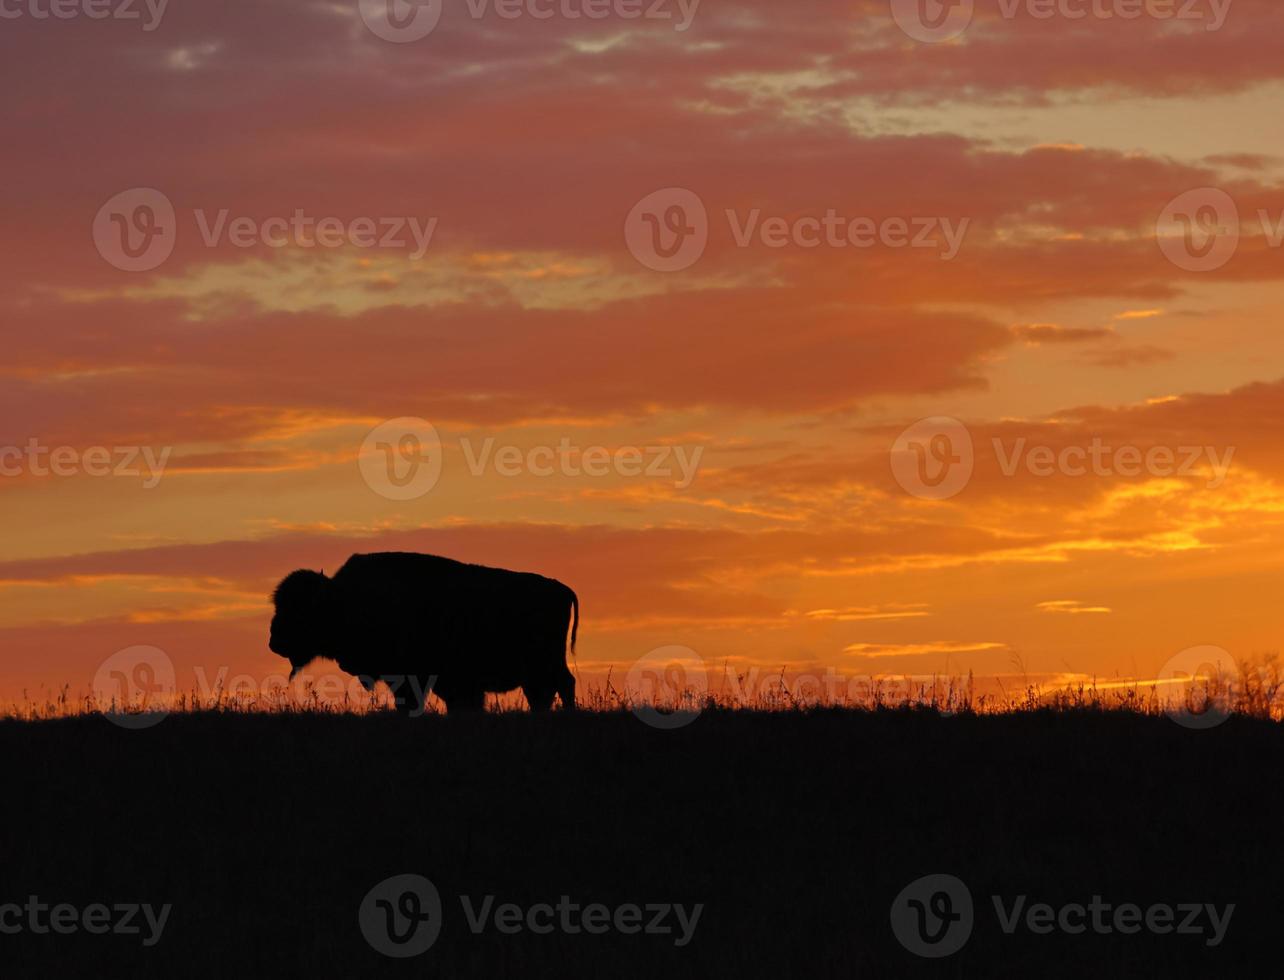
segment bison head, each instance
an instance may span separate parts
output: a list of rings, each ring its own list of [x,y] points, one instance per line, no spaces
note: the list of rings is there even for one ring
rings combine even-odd
[[[300,569],[291,573],[280,582],[273,595],[275,610],[271,625],[269,650],[288,659],[291,665],[290,680],[310,661],[323,654],[327,632],[325,622],[331,580],[322,572]]]

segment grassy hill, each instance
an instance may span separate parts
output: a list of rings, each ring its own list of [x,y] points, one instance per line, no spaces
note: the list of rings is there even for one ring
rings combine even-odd
[[[1215,976],[1256,975],[1276,968],[1284,777],[1284,728],[1273,722],[1236,717],[1206,732],[1133,711],[1051,710],[943,717],[932,710],[707,711],[680,730],[657,731],[625,711],[406,718],[391,715],[178,713],[145,730],[127,730],[99,716],[0,723],[0,755],[5,767],[0,902],[172,904],[160,941],[145,947],[139,935],[0,933],[5,976],[210,977],[236,975],[563,977]],[[1036,903],[1210,903],[1236,906],[1218,946],[1206,934],[1003,932],[992,897]],[[671,933],[502,932],[491,919],[476,933],[468,920],[488,897],[526,909],[541,903],[703,906],[686,944]],[[956,876],[971,890],[975,919],[970,939],[953,956],[926,960],[903,949],[890,927],[890,905],[912,880],[938,872]],[[441,896],[440,936],[422,956],[385,958],[364,939],[357,914],[364,898],[382,879],[405,873],[425,876]]]

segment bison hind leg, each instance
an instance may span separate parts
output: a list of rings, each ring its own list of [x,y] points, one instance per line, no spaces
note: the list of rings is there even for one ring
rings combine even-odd
[[[575,710],[575,677],[564,664],[559,664],[551,677],[543,677],[539,682],[522,686],[532,712],[544,712],[551,709],[555,693],[560,699],[564,710]]]
[[[381,678],[388,687],[393,696],[395,709],[398,713],[407,717],[417,717],[424,712],[426,696],[432,690],[432,678],[411,676],[385,676]]]
[[[561,701],[563,710],[568,711],[576,710],[575,691],[576,683],[574,675],[563,664],[562,673],[557,685],[557,693]]]

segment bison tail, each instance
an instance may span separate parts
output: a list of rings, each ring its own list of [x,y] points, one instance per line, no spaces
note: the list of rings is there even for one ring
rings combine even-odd
[[[579,605],[577,596],[572,590],[571,595],[571,599],[573,615],[570,638],[570,649],[573,657],[575,655],[576,645],[576,640],[579,618]]]

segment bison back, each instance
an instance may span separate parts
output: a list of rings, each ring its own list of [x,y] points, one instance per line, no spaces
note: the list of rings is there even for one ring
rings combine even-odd
[[[347,655],[340,657],[340,666],[348,672],[376,677],[383,675],[435,675],[489,690],[507,690],[524,684],[532,669],[542,673],[556,663],[565,663],[566,631],[574,593],[561,582],[540,575],[464,563],[437,556],[397,552],[355,555],[333,577]]]

